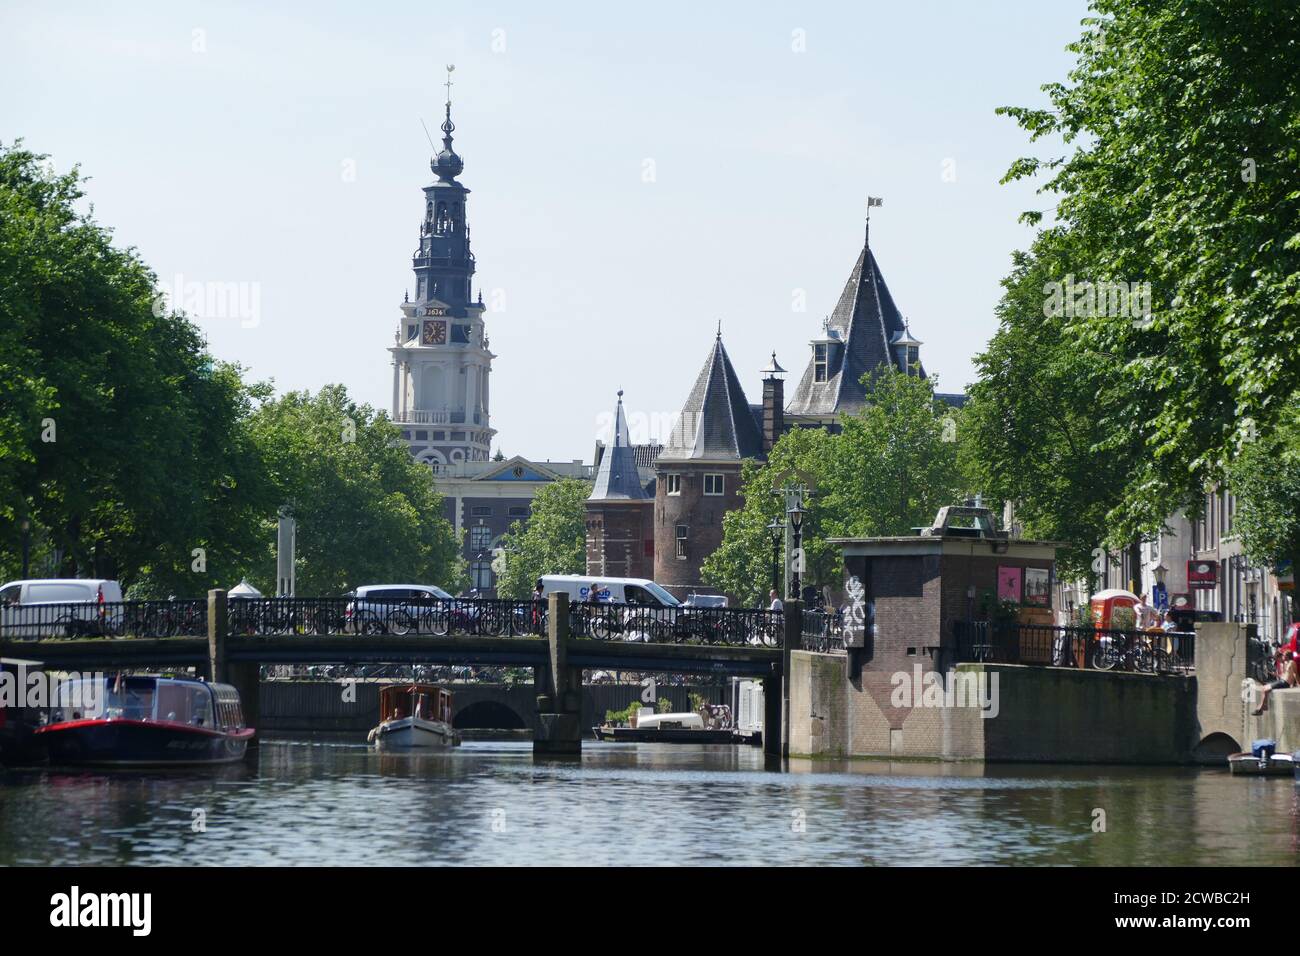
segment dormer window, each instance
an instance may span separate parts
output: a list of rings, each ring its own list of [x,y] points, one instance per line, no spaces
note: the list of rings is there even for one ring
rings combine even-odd
[[[825,343],[817,343],[813,345],[814,351],[814,382],[821,383],[828,381],[828,356],[829,346]]]
[[[919,364],[919,348],[916,346],[909,346],[907,349],[906,359],[907,365],[909,369]]]

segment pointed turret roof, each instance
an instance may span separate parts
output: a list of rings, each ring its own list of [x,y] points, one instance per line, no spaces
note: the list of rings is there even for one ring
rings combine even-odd
[[[824,381],[816,381],[815,360],[811,359],[785,410],[790,415],[829,416],[861,409],[865,393],[860,381],[864,374],[874,371],[884,363],[906,372],[891,345],[897,337],[910,339],[904,319],[895,304],[868,243],[864,245],[835,308],[827,319],[825,336],[815,342],[828,344],[828,365]]]
[[[635,457],[635,450],[630,442],[629,432],[622,406],[622,389],[618,394],[611,445],[604,450],[594,484],[593,490],[588,499],[592,501],[625,500],[644,500],[649,498],[641,482]]]
[[[762,456],[762,437],[719,333],[659,459],[661,460],[729,461]]]

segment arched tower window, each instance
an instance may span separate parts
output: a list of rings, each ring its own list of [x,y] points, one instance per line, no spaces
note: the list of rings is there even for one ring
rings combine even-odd
[[[441,201],[437,206],[437,211],[435,225],[435,232],[439,234],[451,233],[454,229],[454,221],[446,203]]]

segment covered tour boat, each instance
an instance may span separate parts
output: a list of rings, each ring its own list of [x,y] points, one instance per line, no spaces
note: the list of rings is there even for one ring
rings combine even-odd
[[[245,726],[239,693],[229,685],[184,678],[152,676],[119,676],[83,678],[61,682],[45,722],[33,734],[51,763],[62,765],[123,766],[183,766],[233,763],[244,757],[255,730]]]
[[[460,737],[452,725],[452,693],[435,685],[413,683],[384,687],[380,695],[380,724],[369,733],[369,741],[384,749],[439,748],[453,747],[460,744]]]

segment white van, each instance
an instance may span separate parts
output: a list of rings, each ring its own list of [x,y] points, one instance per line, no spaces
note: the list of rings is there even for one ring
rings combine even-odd
[[[583,575],[547,575],[540,578],[543,599],[556,592],[564,592],[568,594],[571,603],[584,603],[588,601],[593,586],[600,586],[597,596],[599,603],[646,605],[652,607],[681,607],[680,603],[673,595],[651,580],[634,578],[598,577]]]
[[[121,603],[123,599],[120,584],[116,581],[104,579],[39,579],[9,582],[0,587],[0,633],[5,639],[59,636],[115,632],[122,618]]]

